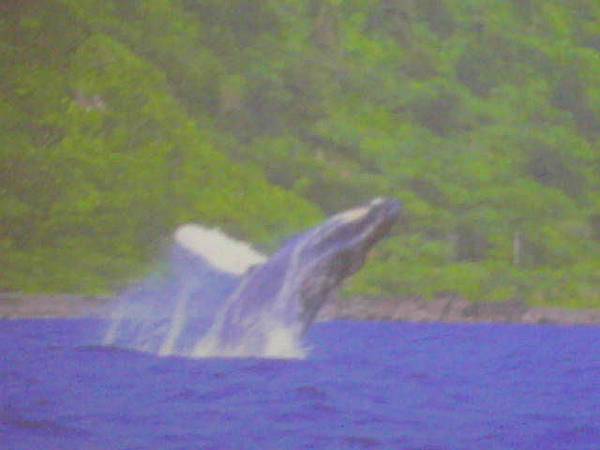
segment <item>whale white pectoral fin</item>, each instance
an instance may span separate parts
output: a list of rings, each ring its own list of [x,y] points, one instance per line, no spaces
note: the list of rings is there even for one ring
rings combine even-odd
[[[218,269],[236,275],[243,275],[250,269],[265,262],[267,257],[254,249],[250,244],[233,238],[227,235],[219,230],[207,228],[196,224],[187,224],[178,227],[174,234],[174,238],[177,243],[191,252],[201,256]]]

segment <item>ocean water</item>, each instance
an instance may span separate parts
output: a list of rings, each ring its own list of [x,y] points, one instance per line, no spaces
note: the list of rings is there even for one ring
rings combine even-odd
[[[146,449],[511,449],[600,449],[600,327],[521,326],[517,325],[464,325],[336,322],[315,324],[305,339],[310,354],[304,359],[193,359],[165,357],[99,346],[102,324],[91,320],[43,320],[35,321],[0,321],[0,449]]]

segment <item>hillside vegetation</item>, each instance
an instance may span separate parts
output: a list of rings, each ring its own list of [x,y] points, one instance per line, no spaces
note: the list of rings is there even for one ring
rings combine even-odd
[[[380,195],[403,200],[406,215],[347,288],[349,293],[373,296],[421,296],[458,295],[474,300],[525,299],[528,303],[600,308],[600,3],[594,0],[270,0],[251,2],[240,0],[4,0],[0,7],[0,290],[106,293],[150,269],[176,224],[191,221],[217,226],[268,251],[276,248],[283,238],[317,223],[326,215]]]

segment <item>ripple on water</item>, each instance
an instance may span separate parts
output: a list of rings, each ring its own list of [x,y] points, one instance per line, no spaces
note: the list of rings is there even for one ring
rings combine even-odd
[[[373,448],[381,448],[382,444],[380,440],[370,437],[352,435],[341,439],[341,443],[344,448],[358,449]]]
[[[55,448],[108,449],[238,448],[251,449],[390,448],[407,449],[501,449],[505,448],[591,450],[600,442],[600,390],[597,376],[600,351],[600,329],[537,330],[533,327],[467,327],[337,323],[316,325],[307,338],[314,351],[307,360],[285,361],[161,358],[132,352],[76,347],[82,328],[75,322],[33,322],[5,324],[0,321],[0,332],[12,338],[0,340],[0,449],[13,450]],[[52,350],[45,341],[54,341]],[[29,338],[21,341],[22,332]]]
[[[303,385],[295,388],[295,392],[296,396],[299,400],[310,400],[323,401],[327,400],[327,395],[325,391],[313,385]]]
[[[63,438],[87,436],[91,434],[85,429],[66,425],[56,420],[44,418],[37,418],[25,415],[17,410],[10,408],[5,408],[0,414],[0,423],[16,432],[23,432],[29,434],[35,434]]]

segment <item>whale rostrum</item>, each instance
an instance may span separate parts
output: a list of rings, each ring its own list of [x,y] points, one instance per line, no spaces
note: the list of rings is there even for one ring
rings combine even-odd
[[[269,258],[253,250],[249,245],[232,239],[219,232],[194,225],[184,225],[176,231],[168,273],[145,281],[125,292],[121,297],[104,343],[166,355],[175,354],[194,357],[217,356],[296,357],[304,355],[301,338],[313,322],[318,312],[343,280],[361,268],[370,248],[386,235],[399,216],[401,207],[399,201],[378,198],[365,205],[332,216],[322,224],[291,239]]]

